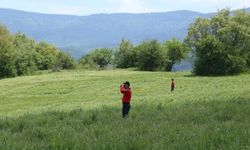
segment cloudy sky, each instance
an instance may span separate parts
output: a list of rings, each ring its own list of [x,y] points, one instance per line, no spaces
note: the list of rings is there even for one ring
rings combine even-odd
[[[151,12],[163,12],[177,10],[190,10],[202,12],[213,12],[226,7],[233,9],[244,8],[250,7],[250,0],[0,0],[0,8],[9,8],[28,11],[45,13],[62,14],[87,15],[97,13],[104,13],[127,12],[134,13]]]

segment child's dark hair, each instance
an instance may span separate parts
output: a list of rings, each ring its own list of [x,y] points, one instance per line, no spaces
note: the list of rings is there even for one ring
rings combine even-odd
[[[131,82],[127,81],[123,83],[127,85],[130,87],[130,83]]]
[[[174,81],[173,77],[171,80],[172,81]]]

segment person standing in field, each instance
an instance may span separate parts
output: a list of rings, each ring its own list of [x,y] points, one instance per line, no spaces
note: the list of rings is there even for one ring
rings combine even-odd
[[[122,100],[122,106],[123,104],[122,111],[122,117],[124,118],[128,117],[131,105],[130,107],[130,104],[132,93],[130,86],[130,83],[127,81],[121,85],[120,86],[120,91],[123,95]]]
[[[172,77],[171,82],[171,92],[173,92],[175,88],[175,81]]]

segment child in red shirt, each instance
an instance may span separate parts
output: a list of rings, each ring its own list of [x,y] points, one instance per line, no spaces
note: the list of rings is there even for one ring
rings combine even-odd
[[[128,117],[128,116],[130,109],[130,104],[132,92],[130,88],[130,83],[127,81],[121,85],[120,86],[120,91],[123,95],[122,102],[123,105],[122,110],[122,114],[123,118]]]

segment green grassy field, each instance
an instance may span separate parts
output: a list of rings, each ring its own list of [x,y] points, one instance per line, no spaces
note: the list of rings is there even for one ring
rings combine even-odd
[[[45,73],[38,75],[13,78],[0,80],[0,150],[19,149],[51,149],[56,150],[63,149],[67,150],[80,149],[134,150],[171,149],[188,149],[193,150],[197,149],[202,150],[206,149],[241,150],[250,149],[250,74],[244,74],[236,76],[218,77],[198,77],[192,76],[190,72],[165,73],[161,72],[142,72],[123,70],[101,71],[89,71],[82,70],[54,73]],[[121,95],[119,92],[119,86],[124,80],[129,80],[133,91],[132,106],[130,117],[126,119],[122,119],[121,114]],[[171,77],[176,79],[177,87],[173,93],[170,92],[169,86]]]

